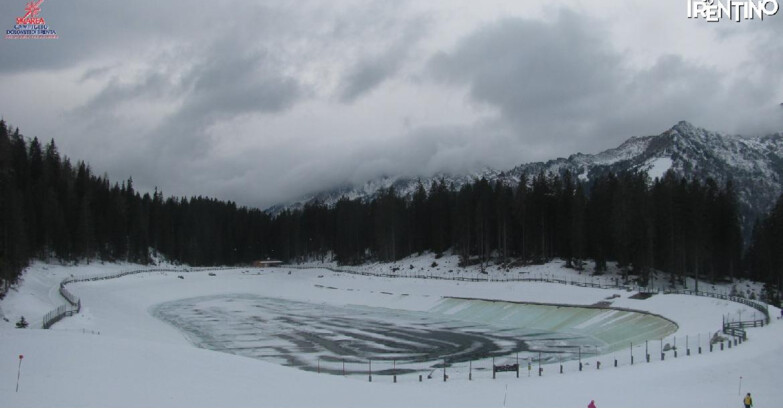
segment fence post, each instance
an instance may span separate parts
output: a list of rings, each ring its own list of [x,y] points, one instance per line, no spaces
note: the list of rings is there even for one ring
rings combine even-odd
[[[541,366],[541,352],[539,352],[539,356],[538,363],[539,367],[538,372],[539,370],[539,376],[543,375],[542,374],[543,368]]]
[[[19,357],[19,362],[17,379],[16,386],[16,391],[14,392],[18,392],[19,386],[20,377],[21,373],[21,366],[23,358],[23,355],[20,354]]]
[[[444,358],[443,363],[443,380],[445,383],[447,379],[446,368],[446,361]]]

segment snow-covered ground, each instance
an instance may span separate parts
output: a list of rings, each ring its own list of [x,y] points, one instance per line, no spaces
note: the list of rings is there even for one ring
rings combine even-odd
[[[478,406],[541,407],[586,406],[592,398],[599,407],[732,407],[740,405],[740,393],[753,392],[756,407],[783,405],[783,388],[776,386],[783,366],[783,325],[775,318],[781,311],[771,307],[772,325],[748,330],[750,340],[729,350],[708,352],[706,338],[720,329],[723,318],[747,320],[760,313],[744,305],[719,299],[679,295],[656,295],[644,300],[632,299],[633,291],[595,289],[548,283],[483,281],[477,282],[363,276],[337,273],[322,269],[238,269],[210,271],[153,272],[131,275],[117,279],[72,284],[67,287],[83,300],[82,313],[59,322],[50,330],[12,328],[22,314],[37,328],[44,313],[63,303],[56,290],[62,278],[138,268],[131,265],[99,265],[69,267],[35,264],[25,273],[23,283],[0,303],[6,321],[0,321],[0,407],[117,407],[376,406]],[[248,311],[254,304],[231,305],[231,299],[278,299],[283,304],[312,305],[328,315],[334,310],[383,310],[416,314],[437,313],[466,321],[471,304],[454,305],[451,297],[576,305],[605,305],[653,313],[677,323],[677,332],[663,340],[668,345],[676,339],[680,357],[674,359],[671,350],[661,363],[659,340],[649,342],[652,362],[644,362],[644,343],[599,356],[584,354],[585,372],[578,372],[576,361],[565,361],[565,374],[559,374],[559,361],[546,365],[540,378],[535,365],[529,378],[526,369],[518,380],[512,373],[500,373],[494,381],[486,361],[476,361],[470,382],[466,362],[448,367],[449,381],[443,382],[440,369],[420,383],[417,374],[401,375],[395,385],[390,376],[354,374],[345,377],[284,366],[271,359],[260,359],[197,348],[198,339],[153,315],[163,304],[200,297],[208,302],[195,307],[215,313]],[[392,264],[367,265],[366,271],[417,271],[441,275],[478,273],[475,269],[459,272],[453,255],[437,259],[427,254]],[[567,269],[557,262],[545,265],[509,269],[490,267],[490,276],[504,274],[612,281],[613,275],[594,277]],[[612,323],[611,310],[570,327]],[[19,391],[15,392],[19,355],[23,355]],[[390,369],[388,362],[377,361],[372,364],[376,372]],[[758,286],[744,282],[740,285],[746,292],[758,292]],[[684,341],[688,335],[692,356],[685,356]],[[715,291],[729,291],[730,285],[714,287]],[[696,341],[705,349],[698,356]],[[599,371],[595,366],[596,360],[604,363]],[[628,364],[633,351],[635,365]],[[306,316],[318,321],[317,313]],[[616,357],[620,367],[611,366]]]

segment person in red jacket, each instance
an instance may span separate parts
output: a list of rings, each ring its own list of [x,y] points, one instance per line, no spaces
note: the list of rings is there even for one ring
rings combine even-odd
[[[594,400],[591,400],[590,405],[589,403],[588,408],[596,408],[596,406]]]

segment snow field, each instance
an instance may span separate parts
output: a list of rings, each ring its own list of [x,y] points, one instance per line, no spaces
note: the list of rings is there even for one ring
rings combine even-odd
[[[585,406],[593,398],[599,407],[738,406],[738,392],[752,392],[757,406],[781,406],[783,391],[776,384],[783,362],[783,329],[777,320],[765,328],[749,329],[749,341],[738,348],[697,356],[673,358],[667,355],[666,362],[656,361],[658,346],[650,344],[654,362],[610,367],[611,356],[603,356],[601,371],[594,369],[595,358],[585,354],[586,372],[578,373],[572,362],[561,376],[556,363],[544,367],[544,375],[538,378],[535,364],[530,378],[523,368],[522,378],[516,379],[513,373],[498,373],[498,380],[491,380],[491,372],[473,365],[473,381],[468,381],[466,364],[448,368],[449,381],[444,383],[437,369],[431,379],[419,384],[416,376],[401,376],[395,385],[388,376],[374,376],[371,384],[366,377],[317,374],[258,360],[195,348],[179,330],[153,317],[150,310],[161,303],[186,298],[242,293],[333,306],[362,305],[377,308],[423,312],[433,310],[445,296],[528,302],[592,305],[617,294],[611,306],[649,311],[677,322],[678,347],[686,334],[717,332],[724,315],[749,317],[755,310],[733,302],[681,295],[657,295],[645,300],[628,299],[632,293],[540,283],[462,282],[381,278],[339,274],[321,270],[244,270],[220,271],[213,277],[204,272],[192,272],[177,280],[177,273],[153,273],[129,276],[117,280],[79,283],[68,287],[83,299],[83,313],[56,324],[51,331],[10,329],[17,313],[26,313],[31,321],[63,301],[49,298],[50,282],[54,288],[65,275],[80,273],[79,268],[48,267],[39,279],[28,272],[19,290],[0,303],[9,321],[0,332],[0,407],[76,406],[127,407],[163,406],[167,407],[326,406],[502,406],[507,385],[506,406]],[[585,320],[583,327],[600,326],[620,317],[614,311]],[[25,354],[19,394],[14,392],[19,354]],[[570,274],[556,263],[540,267],[542,273]],[[470,305],[443,309],[456,314],[470,309]],[[634,357],[641,362],[644,351],[635,346]],[[627,350],[617,350],[617,356],[627,355]],[[85,330],[102,334],[84,334]]]

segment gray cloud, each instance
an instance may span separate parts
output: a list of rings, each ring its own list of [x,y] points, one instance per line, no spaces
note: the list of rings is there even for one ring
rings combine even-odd
[[[414,19],[414,21],[406,23],[401,34],[388,49],[379,54],[366,57],[359,61],[344,75],[340,99],[343,103],[350,103],[378,86],[390,77],[397,73],[405,61],[410,50],[422,36],[425,30],[424,20]]]
[[[400,65],[402,56],[400,50],[395,49],[381,56],[368,59],[359,63],[346,75],[344,88],[340,96],[340,100],[347,103],[353,102],[359,97],[375,88],[391,75],[397,71]]]
[[[781,127],[781,121],[759,116],[758,112],[769,106],[775,93],[769,85],[780,85],[783,72],[780,67],[774,68],[777,78],[763,81],[745,77],[735,78],[712,67],[696,65],[677,55],[663,55],[649,68],[632,68],[622,53],[613,48],[601,22],[563,9],[553,22],[521,19],[506,19],[482,28],[462,39],[452,52],[436,54],[430,61],[431,76],[447,84],[468,86],[472,100],[499,108],[501,114],[500,121],[511,124],[517,133],[520,142],[540,147],[548,156],[557,151],[595,151],[596,139],[615,144],[632,135],[659,132],[683,118],[714,130],[734,131],[772,131]]]
[[[263,52],[243,55],[239,49],[226,47],[221,51],[216,51],[209,54],[209,59],[188,72],[184,80],[191,87],[182,94],[182,106],[177,112],[165,119],[164,123],[153,132],[158,135],[155,146],[158,153],[169,154],[202,154],[207,140],[205,132],[211,125],[222,119],[229,119],[245,113],[272,113],[288,108],[301,96],[302,92],[296,80],[279,74],[280,70],[271,62],[268,54]],[[161,153],[160,147],[166,148]]]
[[[233,141],[247,138],[211,129],[246,117],[273,116],[290,109],[298,103],[329,91],[328,80],[332,69],[341,74],[338,98],[353,101],[396,73],[402,65],[409,49],[422,34],[424,25],[421,19],[406,19],[385,2],[372,2],[363,7],[326,7],[316,2],[292,6],[282,2],[262,7],[242,5],[242,13],[232,18],[230,24],[210,24],[209,20],[226,22],[219,15],[193,11],[203,7],[215,11],[215,5],[195,3],[177,18],[178,24],[134,18],[137,8],[126,14],[128,21],[121,25],[126,34],[137,29],[143,33],[141,37],[130,36],[122,41],[110,36],[79,42],[85,48],[124,43],[128,52],[136,43],[149,45],[144,33],[171,30],[170,35],[159,40],[160,47],[145,47],[142,60],[136,54],[125,62],[134,65],[118,64],[110,51],[73,50],[90,64],[79,77],[80,84],[103,84],[97,93],[66,115],[73,127],[66,146],[77,146],[114,177],[125,178],[132,174],[138,188],[164,187],[171,194],[219,194],[223,197],[257,205],[270,205],[283,194],[295,194],[320,183],[348,179],[350,166],[341,173],[330,160],[317,160],[325,151],[306,151],[301,143],[282,146],[272,153],[259,146],[248,150]],[[276,185],[274,190],[255,186],[272,184],[269,174],[276,174],[274,180],[300,180],[297,186]],[[303,183],[301,176],[282,174],[317,166],[325,163]],[[100,8],[86,14],[121,16],[123,9]],[[394,67],[367,81],[373,66],[380,70]],[[135,121],[133,110],[147,111],[147,117]],[[354,75],[343,75],[339,67],[352,65]],[[259,139],[270,137],[263,129],[255,130]],[[74,59],[60,64],[77,64]],[[54,65],[42,69],[63,69]],[[314,84],[311,77],[315,73],[318,80]]]
[[[451,81],[468,81],[471,85],[471,94],[474,99],[491,103],[502,108],[504,114],[511,119],[518,118],[520,114],[535,117],[541,113],[556,110],[566,114],[590,113],[586,111],[592,104],[586,102],[602,98],[622,73],[620,67],[621,59],[609,49],[599,26],[589,24],[581,17],[571,12],[562,11],[557,22],[550,24],[534,20],[508,19],[482,28],[459,43],[456,50],[450,54],[441,53],[433,59],[433,71]]]
[[[620,49],[612,21],[594,19],[577,10],[516,13],[545,19],[472,14],[485,6],[477,4],[459,11],[449,2],[333,2],[269,0],[261,4],[233,1],[124,2],[52,1],[44,3],[42,14],[61,37],[56,41],[0,41],[0,85],[4,85],[3,114],[21,113],[33,123],[18,123],[23,130],[46,138],[55,137],[64,154],[90,162],[95,170],[118,180],[133,176],[138,188],[151,190],[154,185],[173,195],[212,195],[250,205],[267,206],[341,184],[358,183],[383,175],[427,176],[442,172],[460,173],[488,166],[505,169],[523,162],[610,148],[632,135],[659,133],[683,118],[710,129],[740,133],[783,129],[783,68],[782,18],[768,19],[760,24],[687,25],[691,37],[670,35],[701,48],[698,56],[677,52],[671,44],[656,44],[654,57],[635,59],[641,49]],[[0,3],[0,16],[20,15],[24,1]],[[727,69],[728,46],[742,46],[744,60]],[[683,26],[657,21],[679,33]],[[668,7],[658,9],[668,19]]]

